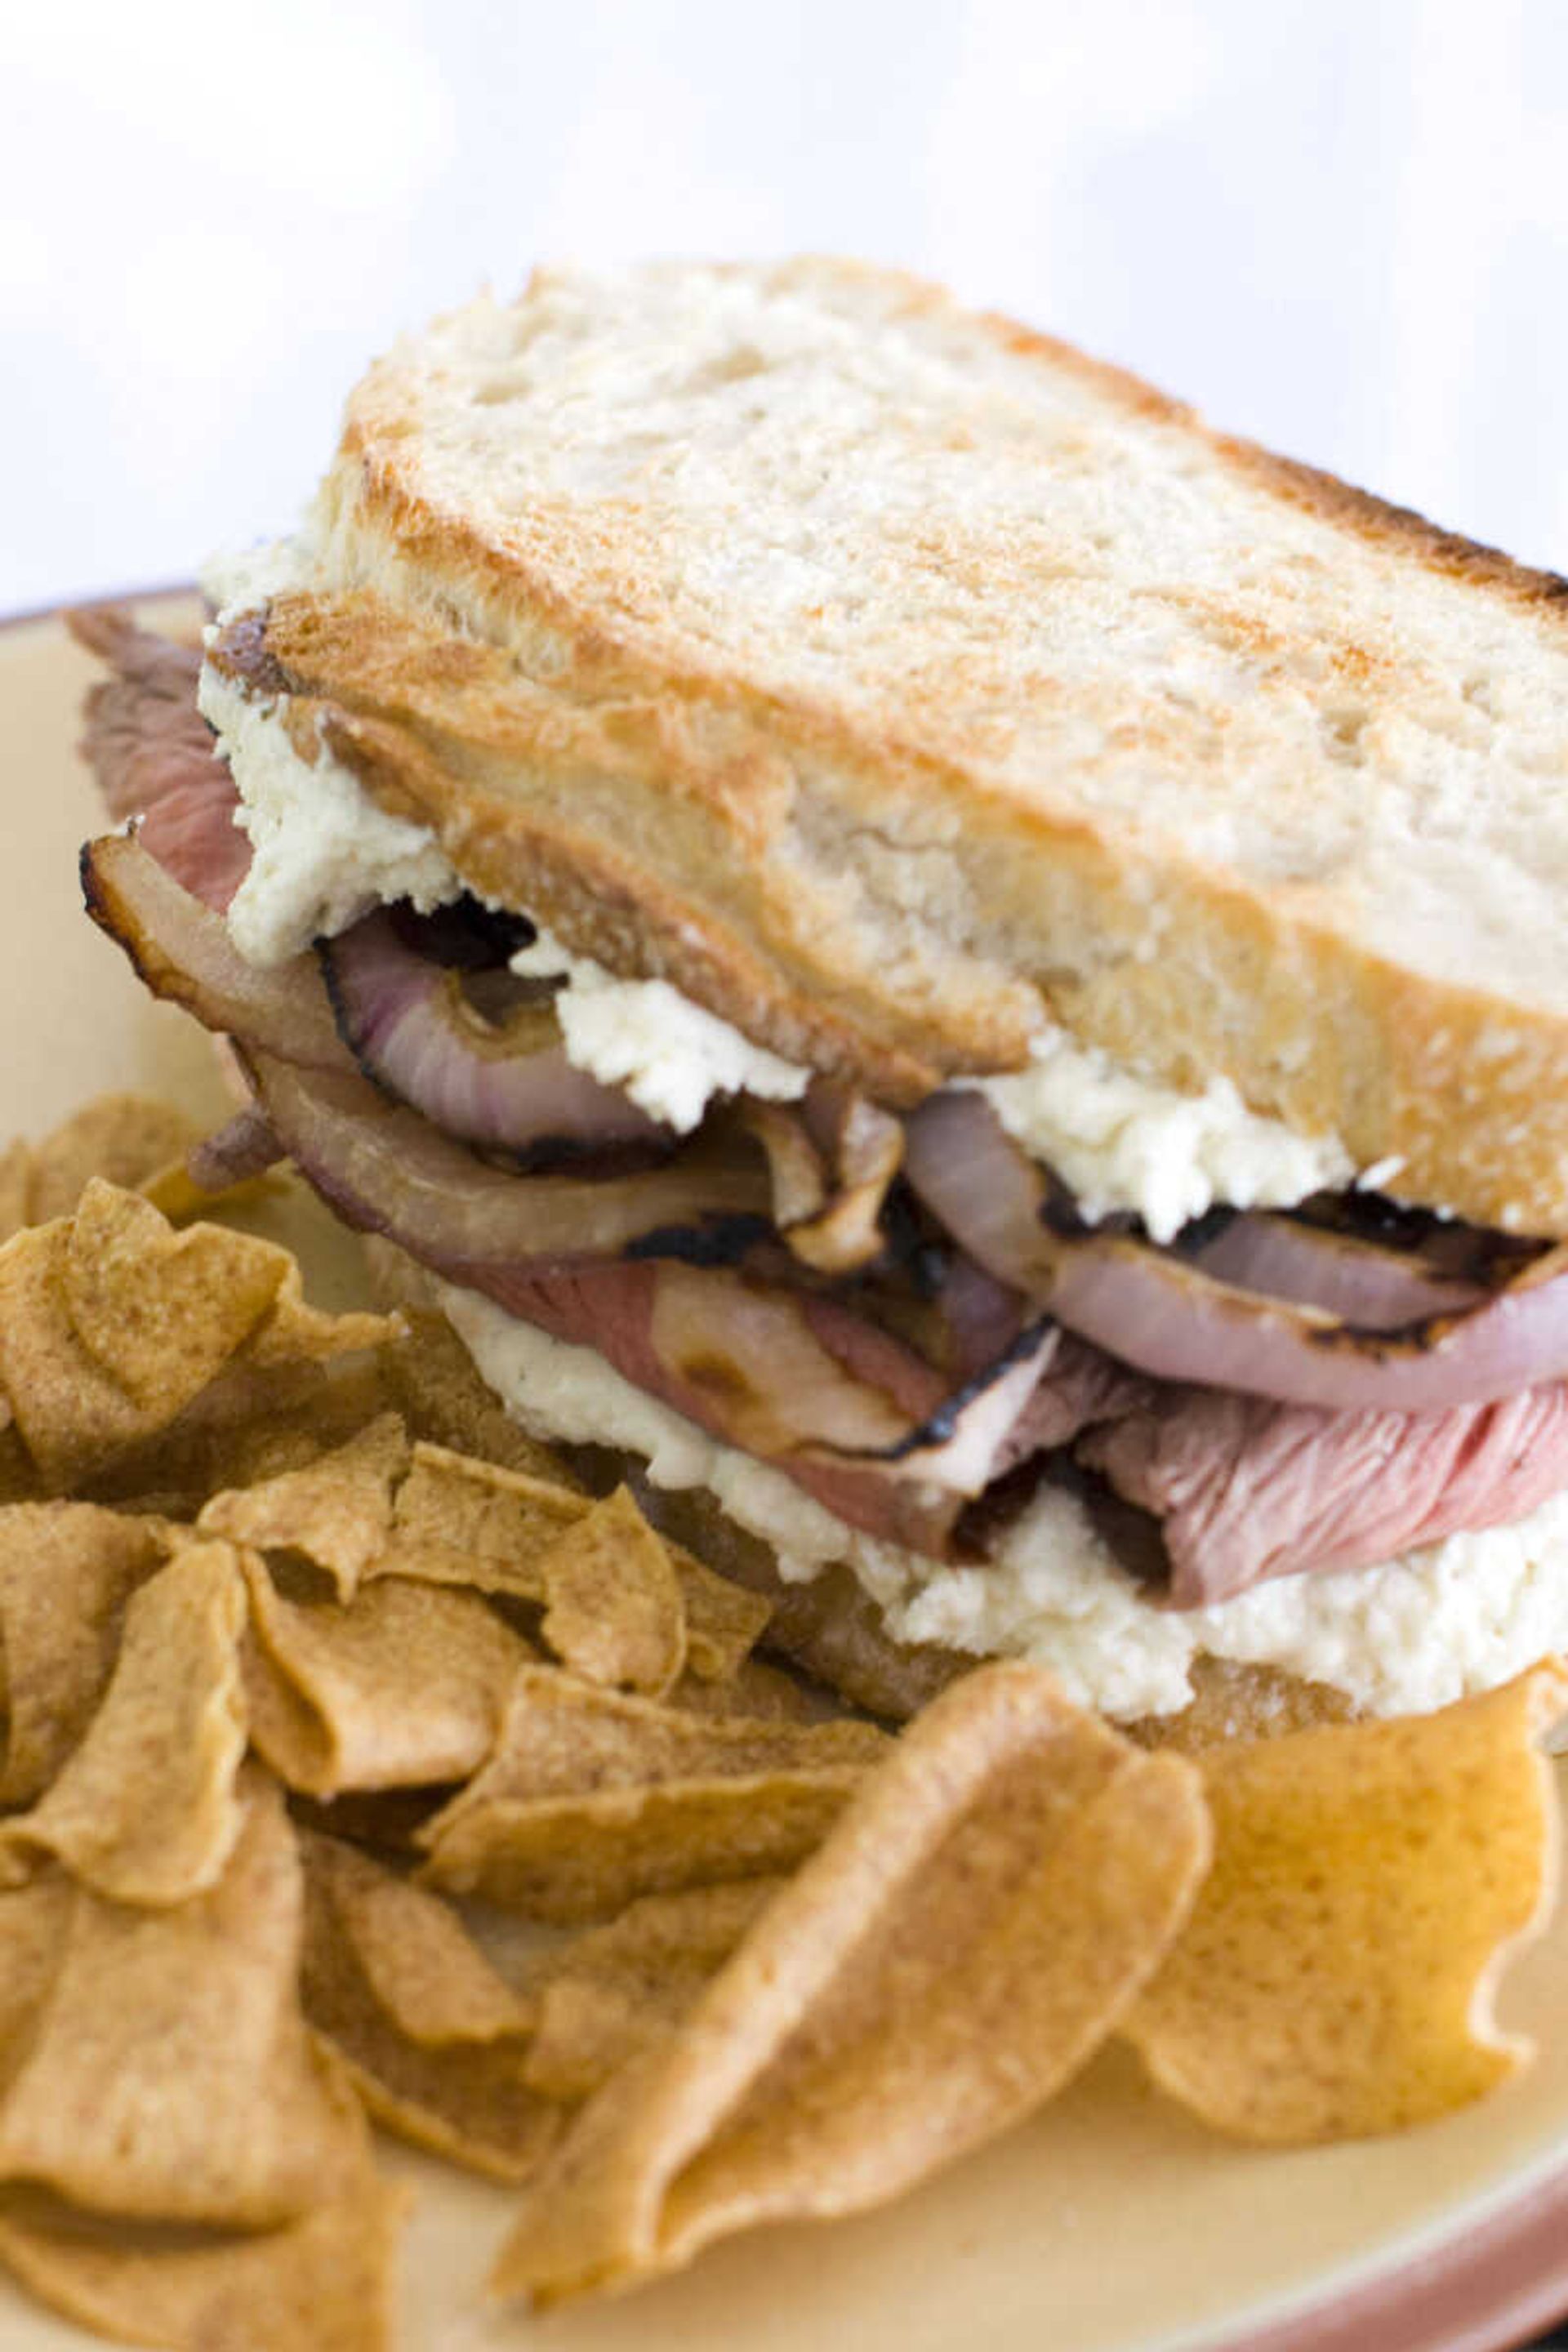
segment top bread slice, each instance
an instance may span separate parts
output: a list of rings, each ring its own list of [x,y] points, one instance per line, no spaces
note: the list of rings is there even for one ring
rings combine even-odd
[[[946,1074],[1016,1066],[1046,1015],[1150,1076],[1183,1087],[1226,1074],[1251,1104],[1309,1133],[1338,1132],[1361,1167],[1398,1159],[1397,1194],[1521,1232],[1568,1231],[1568,586],[1204,425],[1134,379],[900,274],[810,259],[782,265],[540,273],[513,306],[481,300],[398,345],[358,386],[316,513],[309,574],[221,639],[212,657],[254,694],[284,695],[296,741],[322,738],[384,806],[433,824],[463,876],[623,972],[661,973],[784,1055],[852,1074],[886,1101],[910,1102]]]

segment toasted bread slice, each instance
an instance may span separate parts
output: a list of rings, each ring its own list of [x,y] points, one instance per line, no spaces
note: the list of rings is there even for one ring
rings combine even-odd
[[[461,873],[621,971],[660,973],[781,1053],[854,1074],[886,1100],[910,1102],[946,1074],[1016,1066],[1043,1015],[1156,1079],[1187,1087],[1226,1074],[1256,1108],[1343,1139],[1361,1167],[1397,1158],[1401,1195],[1520,1231],[1568,1231],[1568,586],[1203,425],[1141,383],[904,277],[833,262],[538,276],[514,306],[480,301],[398,346],[357,389],[320,509],[320,551],[308,584],[230,632],[214,657],[258,693],[289,692],[382,804],[432,824]]]

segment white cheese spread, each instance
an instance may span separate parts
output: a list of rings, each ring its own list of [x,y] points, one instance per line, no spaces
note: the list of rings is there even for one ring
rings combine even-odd
[[[666,1488],[707,1487],[734,1521],[774,1548],[784,1578],[806,1581],[830,1562],[845,1561],[881,1608],[889,1631],[900,1640],[937,1642],[975,1655],[1022,1655],[1050,1665],[1073,1698],[1122,1721],[1180,1710],[1191,1694],[1190,1671],[1198,1654],[1278,1667],[1343,1692],[1363,1710],[1382,1715],[1427,1710],[1503,1683],[1543,1655],[1568,1650],[1568,1492],[1513,1525],[1458,1535],[1381,1565],[1344,1573],[1275,1579],[1227,1602],[1185,1612],[1160,1609],[1118,1564],[1075,1496],[1044,1486],[984,1567],[947,1567],[848,1528],[775,1469],[720,1443],[629,1383],[590,1349],[556,1341],[473,1293],[444,1286],[441,1303],[488,1383],[524,1425],[545,1440],[610,1444],[647,1456],[651,1483]]]
[[[745,1092],[772,1100],[796,1100],[805,1092],[813,1073],[754,1044],[735,1027],[687,998],[668,982],[621,980],[590,959],[577,957],[542,929],[533,943],[511,958],[512,970],[524,976],[564,979],[555,1003],[568,1058],[604,1084],[621,1087],[642,1110],[684,1133],[695,1129],[711,1096]]]
[[[1082,1214],[1092,1223],[1119,1209],[1139,1213],[1155,1242],[1166,1243],[1189,1221],[1218,1203],[1239,1208],[1292,1205],[1317,1190],[1344,1188],[1355,1173],[1350,1156],[1337,1138],[1303,1138],[1274,1118],[1251,1112],[1230,1080],[1216,1076],[1201,1094],[1184,1094],[1145,1082],[1052,1025],[1036,1035],[1027,1069],[1002,1076],[963,1081],[987,1097],[1005,1129],[1036,1158],[1048,1162],[1073,1192]]]
[[[240,790],[236,821],[254,844],[251,866],[227,911],[228,930],[241,954],[254,965],[273,966],[287,961],[318,937],[335,935],[379,903],[404,897],[426,911],[459,895],[463,887],[429,831],[378,810],[352,774],[316,737],[300,754],[274,703],[258,701],[205,665],[197,699]]]

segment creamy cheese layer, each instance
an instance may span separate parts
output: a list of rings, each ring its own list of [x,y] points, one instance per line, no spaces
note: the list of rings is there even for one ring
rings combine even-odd
[[[226,913],[230,934],[242,955],[254,965],[273,966],[287,961],[318,937],[336,935],[380,903],[405,898],[425,912],[459,895],[463,886],[427,830],[384,814],[370,801],[353,775],[313,736],[301,754],[273,706],[257,701],[205,665],[198,700],[242,793],[236,822],[253,842],[253,861]]]
[[[1044,1486],[984,1567],[949,1567],[849,1528],[775,1469],[717,1441],[626,1381],[591,1349],[558,1342],[472,1292],[442,1286],[442,1305],[489,1385],[525,1426],[543,1439],[613,1445],[647,1457],[651,1483],[668,1489],[706,1486],[737,1524],[773,1546],[785,1579],[807,1581],[831,1562],[846,1562],[880,1606],[889,1633],[903,1640],[937,1642],[974,1655],[1026,1656],[1050,1665],[1073,1698],[1121,1721],[1179,1711],[1191,1695],[1191,1666],[1199,1654],[1277,1667],[1343,1692],[1363,1709],[1380,1716],[1427,1710],[1503,1683],[1542,1656],[1568,1649],[1568,1492],[1511,1526],[1458,1535],[1380,1565],[1340,1574],[1274,1579],[1224,1604],[1184,1612],[1160,1609],[1113,1557],[1074,1496]]]
[[[511,958],[511,968],[522,976],[562,979],[555,1003],[568,1059],[605,1085],[619,1087],[643,1111],[684,1133],[695,1129],[713,1095],[746,1092],[767,1099],[794,1100],[805,1094],[813,1073],[773,1054],[661,980],[647,982],[620,979],[590,959],[577,957],[542,929],[532,944]]]
[[[1022,1072],[961,1083],[975,1087],[992,1103],[1004,1127],[1036,1158],[1048,1162],[1072,1191],[1080,1212],[1092,1223],[1115,1210],[1135,1209],[1155,1242],[1167,1243],[1187,1222],[1220,1203],[1237,1208],[1292,1205],[1319,1189],[1342,1189],[1356,1173],[1345,1147],[1334,1137],[1309,1139],[1247,1108],[1233,1083],[1221,1076],[1196,1096],[1152,1086],[1049,1025],[1032,1040],[1030,1066]],[[1379,1173],[1385,1180],[1397,1170],[1384,1162]]]

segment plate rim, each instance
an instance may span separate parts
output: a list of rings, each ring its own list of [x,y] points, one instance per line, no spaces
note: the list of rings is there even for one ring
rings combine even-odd
[[[1292,2300],[1259,2308],[1227,2332],[1188,2331],[1162,2344],[1161,2352],[1365,2352],[1370,2340],[1383,2352],[1507,2352],[1568,2317],[1568,2147],[1541,2159],[1520,2181],[1500,2183],[1476,2206],[1465,2206],[1352,2268],[1350,2278],[1307,2289]],[[0,612],[0,633],[59,625],[71,611],[98,605],[151,604],[199,593],[196,581],[190,578],[128,585]]]

